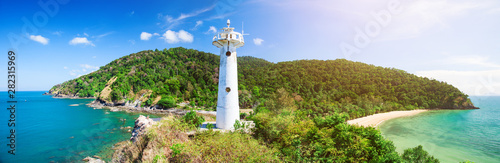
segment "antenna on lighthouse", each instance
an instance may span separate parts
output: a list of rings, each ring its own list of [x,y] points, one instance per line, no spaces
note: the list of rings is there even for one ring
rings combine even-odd
[[[228,18],[227,23],[228,29],[230,25],[230,20]]]

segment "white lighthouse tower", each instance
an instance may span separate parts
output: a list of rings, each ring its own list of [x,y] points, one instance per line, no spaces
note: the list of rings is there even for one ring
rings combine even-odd
[[[233,129],[233,126],[236,120],[240,120],[239,111],[238,86],[237,61],[237,56],[236,49],[243,46],[244,42],[243,35],[237,32],[233,32],[234,28],[230,27],[230,21],[228,18],[227,23],[227,27],[225,27],[215,36],[214,36],[212,44],[220,49],[220,59],[219,76],[218,99],[217,104],[216,123],[216,127],[222,129]]]

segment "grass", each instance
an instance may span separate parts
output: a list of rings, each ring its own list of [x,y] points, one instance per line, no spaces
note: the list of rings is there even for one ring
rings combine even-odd
[[[202,132],[200,131],[190,138],[186,132],[195,130],[194,126],[183,123],[180,117],[170,116],[164,118],[159,122],[148,129],[145,135],[136,141],[136,143],[127,142],[113,154],[114,161],[123,162],[281,162],[278,156],[279,151],[275,149],[269,148],[262,142],[245,133],[239,132],[235,132],[223,133],[211,130]]]
[[[239,132],[234,132],[224,133],[208,130],[210,131],[200,132],[190,141],[186,142],[184,147],[179,154],[172,158],[171,161],[178,162],[280,162],[278,156],[279,152],[277,150],[268,148],[260,142],[247,134]]]

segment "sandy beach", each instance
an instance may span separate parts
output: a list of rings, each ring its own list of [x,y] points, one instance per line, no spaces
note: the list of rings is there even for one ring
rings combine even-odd
[[[366,127],[370,126],[372,127],[376,127],[384,121],[396,118],[410,116],[418,114],[429,110],[410,110],[408,111],[393,111],[385,113],[381,113],[355,119],[347,121],[348,124],[357,124],[357,125]]]

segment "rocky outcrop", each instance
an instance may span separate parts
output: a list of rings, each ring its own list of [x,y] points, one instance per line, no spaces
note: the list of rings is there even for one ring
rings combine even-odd
[[[136,119],[134,128],[131,134],[131,137],[129,141],[123,141],[118,143],[114,145],[115,147],[113,148],[115,151],[113,155],[113,158],[111,162],[120,163],[133,162],[137,162],[140,160],[145,159],[143,153],[146,149],[148,145],[149,139],[145,134],[148,128],[152,127],[156,122],[151,118],[141,115]],[[149,157],[155,157],[153,155]]]
[[[130,140],[133,142],[135,142],[138,138],[144,134],[147,128],[152,126],[155,122],[154,120],[148,117],[146,117],[142,115],[141,115],[136,119],[134,129],[132,130],[132,134]]]
[[[112,103],[110,99],[110,94],[112,90],[111,87],[112,84],[116,81],[117,77],[112,77],[106,84],[104,89],[100,92],[98,99],[107,103]]]
[[[98,158],[95,158],[87,156],[87,157],[82,160],[83,161],[90,163],[106,163],[106,162]]]
[[[142,112],[154,114],[170,114],[181,115],[181,116],[185,115],[188,111],[188,110],[179,109],[175,108],[163,108],[157,105],[153,106],[145,106],[141,107],[141,105],[142,101],[138,100],[130,101],[126,101],[124,104],[119,102],[120,106],[118,103],[111,103],[104,101],[100,99],[96,99],[96,100],[86,105],[95,109],[101,109],[106,108],[113,112],[117,111],[136,112]],[[201,111],[196,111],[199,112]]]
[[[60,91],[53,89],[52,89],[47,92],[46,92],[41,95],[51,95],[55,98],[61,98],[78,99],[93,99],[96,97],[80,97],[79,94],[65,94],[60,92]]]

